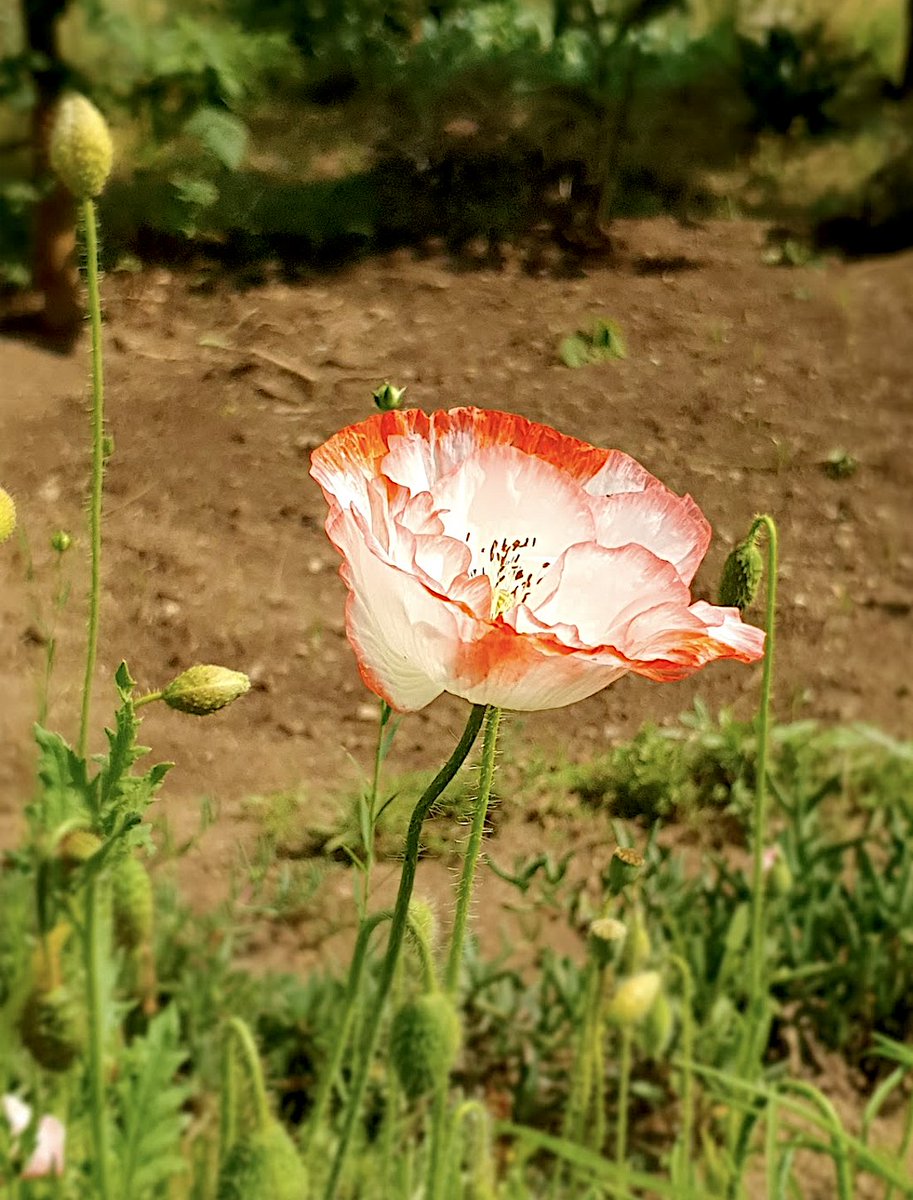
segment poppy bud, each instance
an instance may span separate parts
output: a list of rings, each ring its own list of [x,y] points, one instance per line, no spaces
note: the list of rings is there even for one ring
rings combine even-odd
[[[641,1033],[645,1050],[654,1059],[661,1059],[667,1051],[671,1042],[674,1030],[674,1023],[672,1009],[665,992],[661,990],[646,1016]]]
[[[645,971],[626,977],[621,981],[607,1007],[606,1014],[609,1020],[620,1026],[632,1026],[640,1023],[647,1017],[659,994],[661,985],[661,977],[659,971]]]
[[[438,927],[437,916],[433,906],[429,901],[423,898],[413,897],[410,901],[408,911],[408,933],[413,937],[421,940],[422,944],[431,949],[436,945],[438,937]]]
[[[0,486],[0,545],[14,533],[17,523],[16,507],[11,495]]]
[[[770,893],[775,897],[782,898],[788,895],[792,889],[793,883],[793,876],[789,864],[779,855],[768,872],[767,880]]]
[[[263,1128],[236,1141],[220,1166],[217,1190],[217,1200],[302,1200],[308,1193],[308,1176],[294,1143],[282,1125],[271,1118]]]
[[[724,565],[718,593],[718,602],[721,606],[738,608],[743,613],[753,602],[757,595],[763,575],[763,558],[754,538],[750,536],[736,545],[729,555]]]
[[[103,842],[95,833],[85,829],[77,829],[71,831],[62,838],[57,848],[57,856],[62,865],[68,869],[75,869],[82,865],[94,856],[102,848]]]
[[[251,685],[247,675],[217,665],[196,665],[183,672],[164,689],[162,698],[169,707],[188,714],[204,716],[214,712],[230,704],[248,691]]]
[[[65,986],[59,985],[48,992],[35,988],[26,1000],[19,1021],[19,1033],[23,1043],[39,1065],[50,1071],[65,1071],[85,1049],[86,1033],[81,1013]]]
[[[643,856],[632,848],[619,846],[613,852],[608,871],[607,886],[612,897],[618,895],[632,882],[636,879],[644,864]]]
[[[403,398],[406,388],[396,388],[388,382],[386,382],[373,392],[373,397],[376,407],[382,411],[390,411],[400,409],[403,404]]]
[[[117,944],[125,949],[132,950],[149,941],[152,933],[154,913],[154,900],[151,880],[147,870],[137,858],[129,857],[118,864],[112,875],[112,913],[114,937]]]
[[[390,1033],[390,1054],[393,1065],[405,1093],[412,1100],[432,1090],[437,1082],[448,1074],[457,1057],[461,1042],[461,1031],[459,1017],[451,1001],[442,992],[431,992],[402,1005],[394,1016]]]
[[[643,970],[649,960],[652,949],[651,942],[642,911],[636,907],[632,914],[625,943],[621,967],[625,974],[633,974]]]
[[[71,537],[65,530],[59,530],[52,535],[51,542],[51,546],[53,550],[60,554],[65,553],[70,547],[72,543]]]
[[[113,158],[113,148],[108,126],[99,110],[85,96],[73,94],[64,98],[59,104],[50,139],[50,161],[54,170],[70,192],[79,200],[91,199],[99,195],[103,189],[111,170]]]

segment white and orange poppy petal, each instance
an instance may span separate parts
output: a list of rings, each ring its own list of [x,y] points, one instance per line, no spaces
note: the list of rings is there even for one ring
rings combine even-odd
[[[65,1160],[66,1129],[62,1122],[52,1116],[43,1116],[38,1123],[36,1147],[22,1174],[22,1179],[29,1180],[53,1176],[63,1176]]]
[[[368,687],[399,711],[415,711],[425,706],[445,690],[460,640],[462,624],[469,620],[459,607],[427,589],[414,572],[384,560],[368,543],[354,514],[346,511],[334,522],[332,537],[345,559],[340,572],[349,589],[346,611],[347,635],[354,649],[361,675]]]
[[[455,539],[466,541],[473,553],[477,568],[495,574],[492,548],[527,543],[519,553],[522,567],[538,574],[572,542],[591,541],[596,533],[591,501],[578,484],[556,466],[526,454],[510,445],[483,447],[434,485],[431,494],[447,533]]]
[[[757,662],[763,655],[765,636],[764,631],[743,623],[737,609],[716,607],[698,601],[683,612],[677,604],[663,605],[642,614],[630,623],[623,644],[619,647],[636,673],[661,681],[684,678],[713,660],[732,659],[745,663]]]
[[[606,497],[595,505],[596,541],[603,546],[613,548],[635,543],[673,565],[684,583],[690,584],[707,551],[711,537],[711,526],[690,496],[679,496],[655,482],[641,492],[625,492]]]
[[[686,612],[690,599],[690,593],[672,565],[641,546],[629,545],[610,549],[590,542],[569,547],[553,568],[551,578],[557,578],[557,584],[545,600],[533,606],[536,621],[550,627],[573,626],[578,632],[581,646],[593,648],[605,645],[618,645],[629,622],[643,612],[670,601]],[[544,589],[551,580],[547,578],[543,583]]]
[[[548,639],[519,634],[501,621],[489,625],[481,636],[461,646],[454,674],[446,690],[474,703],[489,704],[513,711],[538,711],[566,706],[591,696],[613,682],[628,670],[620,659],[598,661],[585,654],[566,650]]]

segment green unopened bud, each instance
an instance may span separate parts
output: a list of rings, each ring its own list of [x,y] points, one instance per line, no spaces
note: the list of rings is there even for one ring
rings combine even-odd
[[[754,538],[749,537],[735,546],[727,558],[723,568],[718,595],[718,603],[725,607],[737,607],[742,613],[750,607],[757,595],[763,576],[763,558]]]
[[[421,939],[422,943],[430,950],[435,947],[438,937],[438,928],[437,915],[431,902],[421,897],[413,897],[410,901],[408,911],[408,931],[411,936]]]
[[[112,874],[112,916],[115,941],[125,949],[132,950],[148,942],[152,934],[154,915],[154,897],[151,879],[144,865],[137,858],[129,857],[120,862]]]
[[[390,1032],[390,1057],[404,1091],[410,1099],[415,1099],[433,1090],[436,1084],[447,1076],[457,1058],[461,1042],[461,1029],[459,1017],[454,1006],[447,996],[440,992],[431,992],[402,1005],[394,1016]]]
[[[219,666],[211,665],[196,665],[183,672],[164,689],[161,697],[171,708],[193,715],[204,716],[224,708],[249,691],[251,685],[247,675]]]
[[[376,406],[382,411],[390,411],[400,409],[403,405],[403,399],[406,388],[398,388],[386,382],[373,392],[373,398]]]
[[[621,962],[621,969],[626,974],[634,974],[643,970],[646,966],[651,956],[652,948],[650,939],[643,913],[639,907],[633,910],[629,923],[628,931]]]
[[[671,1043],[674,1030],[674,1020],[671,1005],[665,992],[661,989],[649,1011],[642,1027],[641,1035],[645,1051],[654,1059],[663,1059]]]
[[[793,877],[790,867],[782,857],[778,857],[770,868],[767,878],[768,886],[771,895],[778,898],[783,898],[791,892],[793,884]]]
[[[72,540],[69,534],[63,530],[59,530],[52,535],[51,540],[51,546],[53,550],[59,554],[64,554],[71,546]]]
[[[659,971],[644,971],[622,979],[610,1001],[606,1011],[607,1019],[620,1026],[634,1026],[643,1021],[648,1015],[660,992],[661,978]]]
[[[60,101],[50,139],[50,161],[54,170],[70,192],[79,200],[94,198],[101,193],[110,174],[113,160],[113,146],[108,126],[99,110],[84,96],[73,93]]]
[[[22,1042],[39,1065],[50,1071],[65,1071],[86,1048],[86,1031],[82,1013],[65,986],[60,985],[49,991],[35,989],[26,1000],[19,1021],[19,1032]]]
[[[216,1196],[218,1200],[301,1200],[308,1195],[309,1185],[307,1172],[292,1140],[279,1122],[270,1119],[263,1128],[236,1141],[220,1165]]]
[[[62,865],[68,869],[75,869],[91,859],[101,849],[103,844],[101,839],[91,831],[83,829],[76,829],[66,834],[61,840],[57,849],[57,856]]]
[[[16,507],[11,495],[0,486],[0,545],[14,533],[17,523]]]
[[[611,895],[615,896],[619,894],[631,883],[636,879],[644,865],[644,858],[634,848],[618,846],[613,853],[608,870],[607,886]]]

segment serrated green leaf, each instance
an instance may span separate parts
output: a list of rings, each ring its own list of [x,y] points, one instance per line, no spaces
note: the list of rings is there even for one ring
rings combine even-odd
[[[133,1041],[122,1054],[116,1090],[120,1118],[115,1135],[115,1156],[120,1168],[120,1186],[117,1194],[139,1200],[155,1195],[161,1185],[186,1168],[181,1149],[185,1120],[183,1109],[190,1091],[188,1086],[174,1082],[187,1055],[180,1045],[180,1030],[176,1008],[167,1008],[150,1022],[146,1035]]]
[[[35,737],[39,747],[38,774],[42,787],[41,799],[37,808],[40,823],[45,830],[54,830],[66,824],[90,824],[94,807],[93,798],[93,785],[88,779],[86,764],[59,735],[36,725]]]
[[[578,330],[575,334],[563,339],[559,346],[559,357],[567,367],[577,368],[606,361],[621,359],[627,356],[626,346],[620,330],[616,323],[608,319],[599,318],[589,330]]]
[[[197,109],[184,126],[184,132],[193,137],[221,164],[229,170],[237,170],[246,154],[249,137],[247,126],[238,118],[225,110],[208,106]]]

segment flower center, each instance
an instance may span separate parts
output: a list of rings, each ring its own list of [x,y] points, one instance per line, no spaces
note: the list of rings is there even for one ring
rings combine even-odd
[[[486,575],[491,583],[492,590],[490,619],[495,619],[528,600],[534,587],[542,581],[543,573],[550,563],[539,559],[535,552],[537,536],[527,536],[522,539],[495,538],[479,553],[472,545],[471,533],[467,533],[465,540],[473,554],[473,565],[468,572],[471,577]]]

